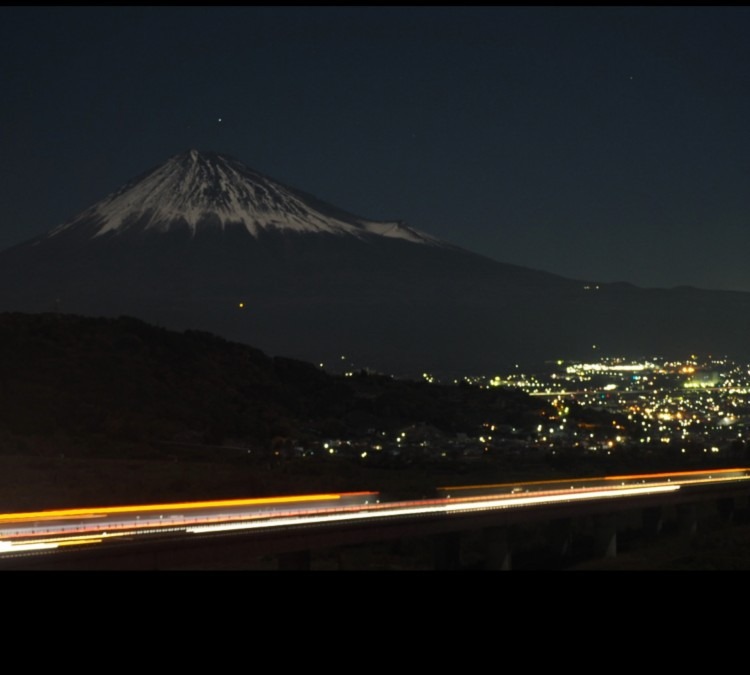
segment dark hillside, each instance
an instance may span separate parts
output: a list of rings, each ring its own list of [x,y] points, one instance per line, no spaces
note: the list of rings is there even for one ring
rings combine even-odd
[[[363,372],[349,377],[330,375],[310,364],[280,357],[269,357],[257,349],[199,331],[178,332],[156,327],[132,318],[87,318],[70,315],[0,314],[0,431],[24,435],[100,436],[124,441],[192,441],[218,445],[230,440],[258,450],[270,449],[276,437],[297,438],[303,436],[360,435],[373,428],[385,431],[412,424],[430,424],[447,433],[474,433],[482,423],[530,422],[542,404],[516,392],[413,382]]]

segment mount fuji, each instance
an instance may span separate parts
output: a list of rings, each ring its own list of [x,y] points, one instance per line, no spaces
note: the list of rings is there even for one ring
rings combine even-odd
[[[414,242],[440,244],[437,240],[414,231],[397,222],[387,223],[363,220],[321,202],[311,196],[280,184],[248,168],[233,158],[192,150],[169,159],[163,164],[126,184],[122,188],[49,233],[44,238],[60,237],[69,232],[88,232],[92,239],[111,233],[121,236],[134,233],[157,232],[162,233],[186,229],[192,237],[211,229],[225,230],[243,226],[249,235],[257,238],[269,231],[279,231],[287,233],[347,235],[362,238],[372,235],[396,238]]]
[[[750,293],[691,289],[643,289],[624,283],[606,284],[574,279],[495,261],[399,223],[363,219],[273,180],[224,155],[192,150],[175,156],[45,234],[0,252],[0,311],[57,312],[98,316],[133,316],[168,328],[205,330],[277,355],[297,358],[335,369],[348,365],[410,376],[424,371],[459,374],[486,373],[514,364],[606,354],[627,356],[708,353],[744,357],[750,354]]]

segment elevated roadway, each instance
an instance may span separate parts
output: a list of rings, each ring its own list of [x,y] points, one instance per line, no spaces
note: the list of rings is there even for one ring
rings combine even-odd
[[[713,471],[652,474],[436,488],[437,498],[384,503],[377,492],[312,495],[258,499],[0,514],[0,569],[144,569],[219,568],[231,561],[241,562],[276,555],[280,568],[308,568],[311,554],[319,550],[412,538],[432,538],[435,543],[434,568],[450,569],[459,567],[461,534],[480,530],[488,535],[487,569],[511,569],[513,544],[509,534],[514,527],[543,523],[549,524],[550,544],[564,552],[570,545],[574,521],[592,520],[598,543],[596,555],[612,556],[617,554],[618,513],[642,514],[643,526],[657,535],[662,529],[668,509],[676,511],[682,529],[696,531],[700,505],[709,504],[729,520],[736,505],[750,496],[750,469],[726,469]]]

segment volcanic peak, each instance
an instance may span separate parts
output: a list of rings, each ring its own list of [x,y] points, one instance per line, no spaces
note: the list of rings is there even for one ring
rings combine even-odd
[[[396,221],[388,222],[366,220],[342,211],[300,191],[285,186],[249,168],[234,158],[212,152],[202,152],[192,149],[170,158],[152,170],[130,181],[118,190],[52,231],[49,236],[55,236],[85,223],[89,227],[93,226],[93,237],[125,231],[137,225],[138,229],[164,231],[187,225],[194,234],[199,227],[219,227],[223,230],[228,224],[243,225],[253,237],[266,228],[297,232],[351,235],[358,237],[379,236],[403,239],[417,243],[442,244],[439,240],[418,232]]]

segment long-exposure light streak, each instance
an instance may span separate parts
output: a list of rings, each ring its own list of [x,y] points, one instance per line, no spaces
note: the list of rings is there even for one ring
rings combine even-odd
[[[471,504],[457,503],[446,506],[445,511],[461,511],[501,507],[505,508],[536,504],[577,501],[591,499],[630,497],[637,493],[638,495],[668,492],[672,492],[680,489],[681,485],[657,485],[655,486],[634,486],[623,488],[612,488],[600,490],[591,490],[583,492],[567,492],[540,496],[516,497],[510,500],[506,498],[487,502],[483,501]]]
[[[381,508],[353,513],[288,518],[282,517],[263,522],[244,522],[228,524],[204,525],[186,528],[185,532],[200,533],[248,529],[264,529],[306,524],[325,523],[364,519],[397,517],[407,515],[419,515],[513,508],[524,505],[567,502],[591,499],[630,497],[635,495],[671,492],[681,489],[679,485],[659,485],[657,486],[636,486],[620,489],[593,490],[582,493],[563,493],[524,497],[484,499],[476,501],[465,501],[418,507]]]
[[[130,513],[136,511],[143,512],[147,511],[156,512],[204,508],[279,505],[302,503],[306,504],[312,501],[327,502],[333,500],[340,500],[344,497],[355,495],[377,495],[373,492],[355,492],[351,493],[339,493],[304,495],[209,501],[172,503],[132,506],[94,507],[95,508],[54,510],[48,511],[0,514],[0,521],[23,521],[28,520],[39,521],[52,519],[73,518],[89,518],[121,513]]]
[[[22,543],[15,543],[0,541],[0,554],[15,552],[28,551],[47,549],[54,549],[58,547],[57,543],[36,542]]]

